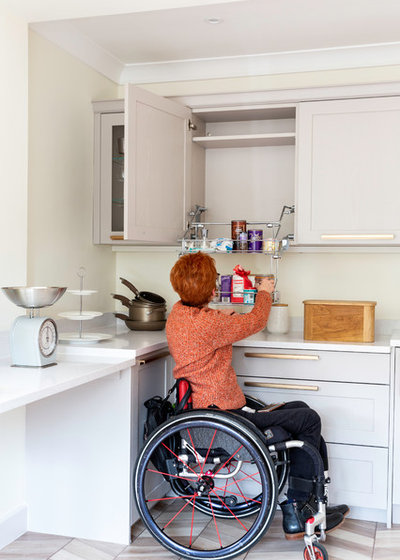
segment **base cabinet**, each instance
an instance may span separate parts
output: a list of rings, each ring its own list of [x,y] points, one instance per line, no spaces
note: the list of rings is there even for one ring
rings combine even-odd
[[[240,384],[244,392],[259,398],[266,403],[296,401],[303,401],[318,412],[322,421],[322,433],[327,443],[330,464],[329,473],[332,481],[328,488],[331,503],[346,503],[353,509],[352,514],[355,518],[385,522],[391,518],[391,503],[388,499],[390,469],[389,464],[390,354],[319,351],[302,351],[276,348],[272,349],[234,348],[233,364]]]
[[[400,348],[396,348],[394,362],[395,360],[395,393],[394,398],[395,402],[394,425],[393,466],[393,519],[394,523],[400,523],[400,378],[399,380],[400,372]]]
[[[103,378],[30,404],[26,408],[26,499],[28,511],[28,531],[71,536],[79,538],[127,544],[131,543],[131,526],[139,518],[132,497],[132,475],[139,448],[143,441],[143,426],[146,415],[143,402],[151,396],[164,395],[170,375],[170,359],[168,351],[161,351],[142,357],[142,363]]]

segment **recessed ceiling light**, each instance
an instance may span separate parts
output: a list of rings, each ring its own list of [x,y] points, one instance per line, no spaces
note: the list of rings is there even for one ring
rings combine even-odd
[[[205,19],[205,22],[211,24],[219,24],[223,22],[223,19],[218,17],[210,17]]]

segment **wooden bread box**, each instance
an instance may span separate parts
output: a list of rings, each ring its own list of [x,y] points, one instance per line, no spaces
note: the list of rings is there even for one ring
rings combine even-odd
[[[304,340],[327,341],[352,342],[374,342],[375,336],[375,310],[376,302],[372,301],[321,300],[304,300]]]

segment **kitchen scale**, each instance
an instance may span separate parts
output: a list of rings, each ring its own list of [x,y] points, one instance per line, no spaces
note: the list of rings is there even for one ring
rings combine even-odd
[[[17,317],[14,322],[10,334],[10,342],[12,366],[21,367],[48,367],[56,364],[55,357],[58,338],[57,326],[54,320],[48,317],[35,316],[35,310],[52,305],[61,298],[67,287],[3,287],[1,289],[11,302],[18,306],[29,310],[29,314]]]

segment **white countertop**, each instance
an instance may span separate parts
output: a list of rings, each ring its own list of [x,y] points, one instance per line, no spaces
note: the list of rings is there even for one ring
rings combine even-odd
[[[6,350],[0,353],[0,413],[5,412],[103,377],[135,365],[136,358],[167,348],[165,331],[130,331],[118,321],[115,326],[102,327],[101,332],[114,335],[112,339],[97,343],[80,345],[60,343],[58,347],[56,366],[41,369],[12,367]],[[304,341],[302,332],[293,332],[286,335],[274,335],[262,331],[237,343],[233,346],[244,346],[258,348],[273,348],[301,350],[317,350],[360,352],[389,353],[392,346],[400,346],[400,331],[395,331],[392,336],[381,336],[373,343],[340,343]]]
[[[60,353],[57,360],[57,365],[46,368],[35,368],[11,367],[9,358],[0,360],[0,414],[70,389],[101,378],[134,365],[135,359],[121,356],[113,357],[105,355],[101,357],[91,354],[84,356],[70,356]]]
[[[291,332],[285,335],[273,335],[264,330],[260,332],[234,344],[234,346],[242,346],[264,348],[288,348],[296,350],[310,350],[315,349],[319,350],[357,352],[390,353],[392,342],[390,336],[380,336],[376,338],[375,342],[371,343],[333,342],[305,341],[302,332]],[[400,346],[400,330],[399,333],[399,344]]]
[[[114,335],[113,338],[99,343],[81,345],[59,343],[57,350],[57,365],[46,368],[35,368],[13,367],[7,350],[8,346],[8,337],[2,340],[5,351],[1,352],[0,365],[0,414],[31,403],[46,397],[65,391],[96,380],[135,365],[137,357],[168,347],[164,331],[146,332],[131,331],[117,327],[102,327],[101,332]]]

